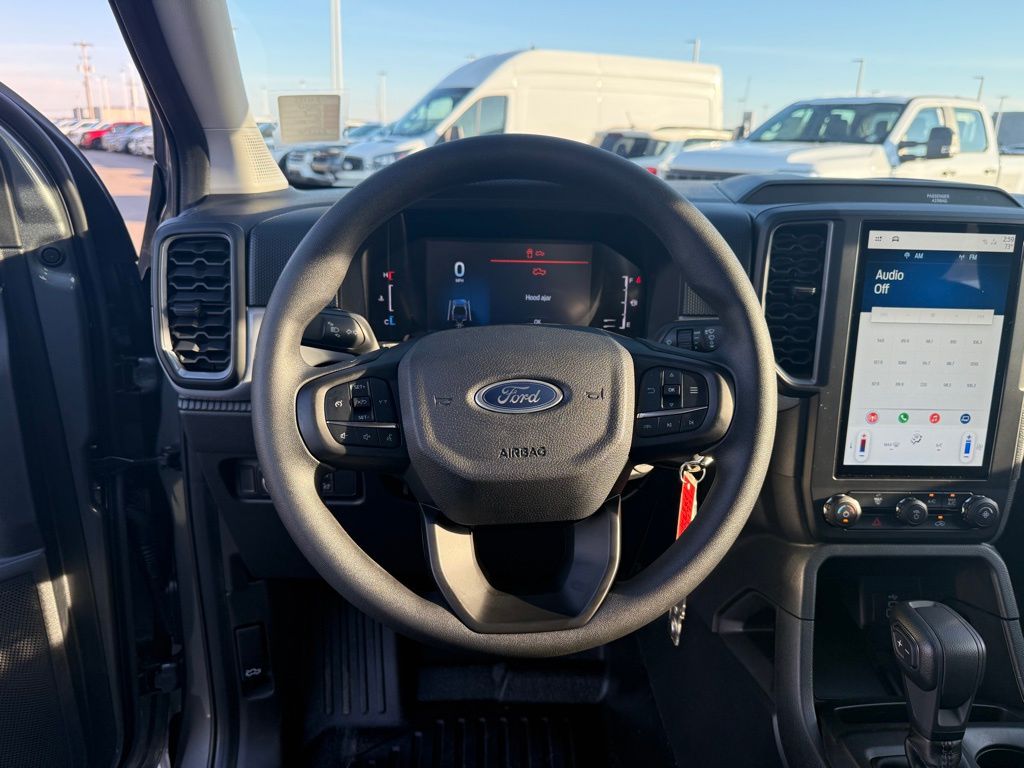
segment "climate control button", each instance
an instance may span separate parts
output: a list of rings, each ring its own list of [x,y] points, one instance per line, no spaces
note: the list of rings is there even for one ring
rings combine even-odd
[[[928,505],[923,501],[914,497],[906,497],[897,503],[896,510],[896,516],[899,521],[907,525],[913,526],[917,526],[925,522],[929,513]]]
[[[964,502],[961,512],[963,522],[973,527],[982,528],[987,528],[996,524],[1000,517],[1000,511],[996,502],[989,498],[979,495],[972,495]]]
[[[846,494],[838,494],[828,498],[823,507],[823,513],[825,521],[832,526],[843,528],[849,528],[854,526],[860,518],[862,513],[861,506],[857,500]]]

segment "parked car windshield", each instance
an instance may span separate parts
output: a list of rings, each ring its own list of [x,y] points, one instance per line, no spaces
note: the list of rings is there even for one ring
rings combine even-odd
[[[418,136],[432,130],[448,117],[471,89],[465,88],[445,88],[432,91],[428,94],[402,117],[397,121],[390,135],[396,137],[405,137]]]
[[[843,104],[828,103],[824,104],[795,104],[778,113],[749,135],[750,141],[767,142],[831,142],[879,144],[886,139],[903,110],[902,105],[882,103],[851,103]]]

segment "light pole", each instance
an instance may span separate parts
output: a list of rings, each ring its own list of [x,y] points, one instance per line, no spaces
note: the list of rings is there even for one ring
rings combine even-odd
[[[341,0],[330,0],[331,61],[331,79],[332,89],[339,92],[344,89],[344,79],[342,49],[342,35]]]
[[[861,58],[856,58],[851,61],[858,65],[858,72],[855,90],[855,96],[861,96],[865,63],[865,59]]]
[[[692,45],[692,61],[695,63],[699,62],[700,58],[701,44],[700,38],[696,38],[685,41]]]
[[[91,77],[94,70],[89,59],[89,48],[93,47],[92,43],[84,42],[76,42],[72,44],[80,49],[80,63],[78,67],[83,77],[83,84],[85,93],[87,118],[96,118],[92,91]]]
[[[979,102],[982,98],[985,80],[985,76],[976,76],[972,79],[978,80],[978,88],[976,98]]]

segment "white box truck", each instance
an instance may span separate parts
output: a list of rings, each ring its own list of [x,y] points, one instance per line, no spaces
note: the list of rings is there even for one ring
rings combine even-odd
[[[546,135],[588,142],[600,131],[618,125],[645,131],[673,124],[721,130],[723,118],[722,76],[720,68],[714,65],[613,55],[545,50],[528,50],[487,56],[473,61],[452,72],[396,122],[388,137],[348,148],[336,174],[336,186],[352,186],[379,169],[411,153],[444,140],[500,133],[525,133]]]

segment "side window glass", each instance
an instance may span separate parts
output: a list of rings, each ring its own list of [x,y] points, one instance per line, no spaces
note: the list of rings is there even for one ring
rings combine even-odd
[[[798,140],[802,135],[813,114],[813,110],[807,106],[792,111],[768,127],[759,138],[763,141],[789,141]]]
[[[932,129],[943,125],[941,109],[935,108],[927,108],[921,110],[915,117],[903,137],[902,142],[912,142],[916,146],[908,146],[900,149],[900,155],[904,157],[925,157],[927,150],[927,142]]]
[[[968,153],[978,153],[985,152],[988,147],[988,142],[983,118],[980,112],[972,109],[956,108],[954,112],[959,136],[959,147],[961,152]]]
[[[501,134],[505,132],[507,101],[506,96],[493,96],[482,99],[479,103],[479,135],[488,135]]]
[[[469,107],[465,113],[454,122],[453,127],[458,129],[460,138],[467,138],[479,135],[478,130],[479,122],[480,102],[478,101]]]

